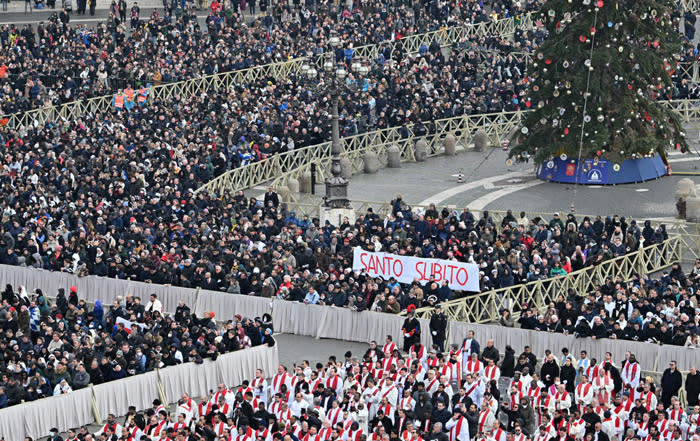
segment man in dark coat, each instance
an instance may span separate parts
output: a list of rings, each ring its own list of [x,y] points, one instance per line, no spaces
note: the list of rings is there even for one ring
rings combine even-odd
[[[547,359],[542,365],[540,373],[540,377],[547,387],[550,387],[554,382],[555,378],[559,376],[560,369],[553,355],[551,353]]]
[[[687,394],[687,401],[688,407],[693,407],[699,404],[700,386],[700,373],[698,373],[696,368],[693,365],[690,369],[685,381],[685,390]]]
[[[677,394],[682,385],[682,377],[680,373],[677,369],[676,360],[671,360],[669,366],[664,372],[661,379],[661,386],[662,390],[661,397],[661,401],[664,405],[665,408],[669,408],[671,398]]]
[[[404,336],[404,352],[409,352],[410,347],[415,343],[420,341],[420,335],[421,333],[420,324],[414,316],[415,307],[409,307],[407,314],[408,315],[403,324],[402,328],[402,332]]]
[[[431,317],[430,321],[429,326],[431,332],[433,344],[437,346],[440,352],[444,352],[444,343],[446,336],[447,319],[442,311],[441,305],[435,305],[435,311]]]

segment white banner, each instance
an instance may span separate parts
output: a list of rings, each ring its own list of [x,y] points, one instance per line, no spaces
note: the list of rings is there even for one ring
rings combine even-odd
[[[475,264],[428,258],[422,258],[403,256],[380,252],[368,252],[356,246],[353,250],[353,270],[364,272],[373,277],[381,277],[387,281],[393,276],[398,282],[408,284],[416,280],[423,285],[430,280],[430,276],[434,275],[436,281],[441,283],[443,279],[448,280],[450,288],[462,291],[479,292],[479,267]]]

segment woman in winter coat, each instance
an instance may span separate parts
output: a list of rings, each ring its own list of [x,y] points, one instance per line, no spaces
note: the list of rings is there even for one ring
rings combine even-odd
[[[501,374],[502,377],[511,378],[514,376],[514,372],[515,362],[514,355],[515,353],[513,349],[510,345],[507,345],[505,349],[505,354],[500,366]]]

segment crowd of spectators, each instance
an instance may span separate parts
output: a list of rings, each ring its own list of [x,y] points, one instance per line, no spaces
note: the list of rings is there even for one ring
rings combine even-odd
[[[679,264],[675,264],[658,279],[651,278],[647,275],[634,275],[633,280],[625,282],[619,278],[609,278],[593,292],[563,294],[542,313],[526,307],[517,322],[523,329],[554,332],[596,339],[608,338],[700,348],[700,335],[697,291],[700,280],[700,260],[696,260],[695,267],[686,275]],[[500,324],[513,327],[513,321],[505,311]]]
[[[0,64],[5,66],[3,86],[0,96],[0,114],[15,113],[35,108],[115,93],[129,85],[136,88],[140,85],[168,83],[324,53],[330,50],[326,41],[331,30],[339,32],[347,46],[339,50],[339,56],[351,54],[353,46],[395,41],[410,35],[466,23],[477,23],[524,12],[525,8],[517,8],[509,1],[488,8],[477,2],[384,2],[343,3],[321,2],[289,7],[258,2],[262,14],[252,20],[241,13],[236,2],[214,2],[205,26],[201,28],[193,9],[176,18],[170,16],[174,10],[166,0],[167,9],[157,11],[149,18],[139,18],[139,25],[129,33],[126,20],[120,20],[119,7],[114,3],[108,20],[92,28],[85,25],[71,25],[68,14],[54,14],[47,23],[40,23],[35,30],[30,24],[22,26],[4,25],[0,30]],[[534,9],[539,2],[529,1],[526,9]]]
[[[425,441],[698,441],[700,437],[700,375],[693,366],[684,378],[675,362],[671,360],[660,379],[644,376],[641,371],[650,367],[640,365],[634,354],[627,352],[623,360],[615,360],[609,351],[602,360],[591,359],[585,351],[574,355],[565,348],[548,349],[541,360],[527,345],[518,356],[510,345],[498,346],[492,339],[482,346],[472,331],[461,343],[441,352],[436,345],[429,348],[416,343],[402,352],[388,335],[383,346],[372,341],[364,353],[345,352],[344,357],[330,356],[326,364],[301,361],[292,368],[280,365],[275,372],[256,371],[255,376],[238,385],[223,384],[200,398],[183,393],[173,413],[156,399],[151,408],[139,413],[134,407],[123,420],[112,415],[94,434],[85,427],[68,430],[68,440],[90,441],[94,439],[155,441],[163,439],[191,440],[278,441]],[[52,429],[52,441],[57,441],[57,429]]]
[[[72,286],[67,295],[61,288],[53,301],[38,289],[31,294],[22,286],[16,291],[8,284],[2,293],[0,309],[0,408],[61,394],[87,387],[187,362],[202,363],[204,359],[215,359],[221,354],[263,344],[274,346],[272,318],[267,314],[262,317],[250,318],[240,316],[221,318],[210,312],[204,312],[202,318],[192,314],[188,306],[180,301],[174,314],[164,313],[162,304],[155,294],[144,300],[129,294],[119,298],[110,305],[103,305],[99,300],[92,307],[80,298],[76,288]]]

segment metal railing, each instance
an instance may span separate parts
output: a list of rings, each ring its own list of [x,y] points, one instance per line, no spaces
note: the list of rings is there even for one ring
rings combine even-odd
[[[700,0],[680,0],[680,4],[683,11],[689,11],[697,13],[700,12]]]
[[[397,40],[359,46],[354,49],[354,56],[365,57],[373,60],[388,47],[392,49],[399,48],[406,53],[415,53],[437,41],[441,47],[447,47],[470,37],[492,36],[511,37],[517,29],[528,30],[537,27],[537,22],[531,13],[503,19],[451,27],[425,33],[410,35]],[[163,84],[152,87],[148,98],[149,102],[153,100],[176,96],[186,99],[192,96],[192,92],[218,91],[233,84],[246,84],[261,78],[286,79],[293,73],[298,73],[307,58],[302,57],[291,60],[269,64],[172,83]],[[42,124],[64,118],[68,120],[78,118],[85,114],[111,111],[113,94],[12,114],[0,116],[0,120],[6,118],[11,127],[27,126],[31,124]],[[682,76],[698,81],[698,61],[680,62],[679,71]],[[700,0],[681,0],[681,5],[684,10],[700,12]],[[316,63],[320,62],[321,56],[316,56]]]
[[[620,275],[624,281],[630,280],[633,275],[659,271],[681,261],[682,257],[681,249],[682,245],[680,238],[675,236],[662,243],[643,248],[635,252],[589,267],[573,272],[567,275],[489,291],[454,300],[441,303],[443,311],[449,320],[464,321],[475,323],[486,323],[497,322],[500,317],[500,311],[504,309],[510,310],[516,318],[525,305],[541,310],[545,308],[561,294],[568,298],[569,289],[577,293],[586,293],[594,289],[608,278],[614,279]],[[430,318],[435,308],[425,307],[416,310],[416,318]]]
[[[401,127],[394,127],[365,133],[342,139],[343,155],[353,163],[353,173],[362,169],[360,161],[365,153],[374,151],[382,164],[386,164],[386,148],[393,144],[400,148],[403,161],[415,161],[413,146],[419,139],[425,138],[429,146],[428,155],[433,156],[441,152],[439,141],[449,134],[453,135],[458,143],[465,147],[471,143],[471,138],[477,130],[484,130],[487,134],[491,145],[500,145],[502,140],[518,125],[523,111],[461,116],[434,121],[435,131],[426,135],[415,134],[413,125],[407,126],[409,136],[401,135]],[[326,142],[272,156],[270,158],[228,171],[199,188],[197,192],[204,191],[217,194],[229,193],[250,188],[272,181],[274,185],[279,185],[289,178],[299,179],[303,173],[309,171],[313,165],[317,171],[316,179],[323,179],[324,171],[329,167],[330,151],[330,143]],[[700,124],[700,100],[661,101],[678,113],[684,124]]]
[[[398,48],[405,53],[417,53],[423,47],[428,47],[436,40],[442,47],[449,46],[471,36],[496,36],[507,37],[512,36],[517,28],[530,30],[533,26],[532,17],[528,14],[520,16],[492,21],[457,26],[419,34],[410,35],[396,40],[354,47],[354,57],[366,57],[373,60],[377,58],[380,53],[388,48],[392,51]],[[303,64],[307,61],[307,57],[299,57],[291,60],[263,65],[224,73],[220,73],[173,83],[162,84],[151,88],[148,98],[149,102],[174,96],[186,99],[203,92],[227,90],[231,85],[245,84],[262,79],[285,79],[300,72]],[[58,106],[52,106],[0,117],[8,119],[8,125],[13,127],[26,126],[30,124],[42,124],[64,118],[68,120],[78,118],[87,113],[97,113],[111,110],[113,94],[68,103]],[[322,56],[315,56],[316,63],[320,65]]]
[[[406,126],[406,133],[402,133],[402,127],[394,127],[370,132],[342,139],[343,157],[350,161],[353,173],[363,170],[365,153],[373,152],[381,164],[385,165],[387,161],[387,148],[395,144],[400,149],[402,161],[415,161],[415,145],[420,140],[425,140],[428,148],[427,153],[430,157],[441,153],[443,147],[441,143],[447,135],[452,135],[458,145],[467,146],[476,130],[485,130],[490,143],[500,145],[502,139],[520,123],[520,112],[505,112],[498,113],[463,116],[437,120],[430,126],[428,134],[416,133],[414,125]],[[280,186],[291,178],[299,179],[306,172],[315,167],[317,173],[316,178],[322,180],[330,166],[330,141],[273,156],[267,159],[234,169],[216,178],[199,188],[197,192],[205,191],[216,194],[230,193],[272,181],[272,186]]]

